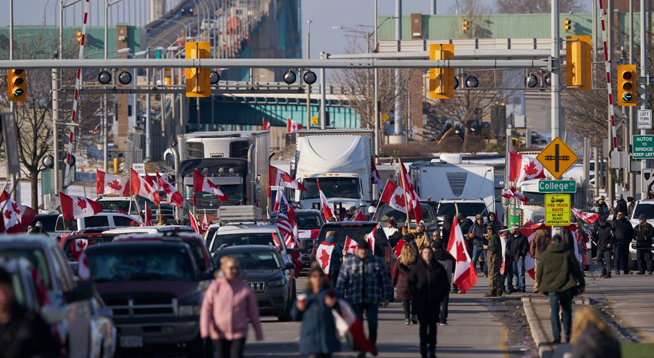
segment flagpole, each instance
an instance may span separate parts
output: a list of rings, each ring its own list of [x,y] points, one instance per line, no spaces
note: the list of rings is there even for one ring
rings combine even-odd
[[[162,216],[160,202],[157,203],[159,215],[159,221],[158,225],[161,226],[165,225],[164,224],[162,218]]]
[[[407,227],[407,232],[409,232],[410,228],[410,216],[409,211],[410,211],[409,207],[410,203],[407,199],[406,187],[404,177],[404,169],[403,164],[401,160],[398,155],[398,160],[400,167],[400,176],[401,184],[403,191],[405,204],[406,212],[406,219],[405,224]]]

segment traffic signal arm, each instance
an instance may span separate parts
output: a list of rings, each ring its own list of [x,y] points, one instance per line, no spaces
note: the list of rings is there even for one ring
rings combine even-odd
[[[454,80],[455,70],[451,68],[431,68],[429,71],[429,98],[436,99],[452,99],[454,96]],[[450,60],[454,59],[454,44],[430,44],[430,60]]]

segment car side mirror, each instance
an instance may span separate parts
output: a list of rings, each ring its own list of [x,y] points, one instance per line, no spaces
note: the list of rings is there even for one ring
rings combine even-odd
[[[40,311],[41,315],[46,322],[46,323],[50,325],[54,325],[58,324],[62,322],[66,319],[67,314],[65,309],[61,307],[57,307],[52,305],[47,305],[43,307]]]
[[[70,303],[80,301],[87,300],[91,299],[94,295],[94,291],[93,282],[90,280],[80,280],[76,282],[77,286],[71,291],[65,293],[65,297],[66,301]]]
[[[291,262],[287,262],[284,266],[285,269],[287,270],[291,270],[295,269],[296,266],[295,263]]]

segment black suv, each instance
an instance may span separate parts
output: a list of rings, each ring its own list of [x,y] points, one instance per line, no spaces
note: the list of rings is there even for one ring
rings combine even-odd
[[[284,263],[279,252],[274,246],[254,245],[225,247],[216,252],[215,259],[216,268],[220,265],[220,258],[226,256],[234,257],[238,262],[243,278],[251,287],[256,297],[261,315],[270,315],[277,316],[280,321],[289,321],[293,302],[296,297],[296,285],[294,277],[284,271],[294,269],[294,263]]]
[[[85,251],[88,261],[90,273],[98,291],[112,312],[114,322],[118,330],[119,348],[124,349],[145,347],[159,345],[184,345],[190,358],[202,355],[203,344],[199,332],[199,315],[204,293],[208,285],[200,282],[214,278],[211,273],[200,273],[187,243],[173,242],[151,241],[153,242],[123,242],[88,247]]]

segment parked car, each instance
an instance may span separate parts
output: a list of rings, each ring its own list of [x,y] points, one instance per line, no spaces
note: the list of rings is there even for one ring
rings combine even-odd
[[[203,342],[199,333],[199,314],[204,292],[208,284],[207,280],[213,279],[212,273],[202,273],[198,270],[188,244],[181,242],[119,242],[106,245],[98,245],[87,248],[85,252],[88,262],[91,278],[108,307],[112,309],[114,322],[118,330],[119,348],[125,350],[163,345],[169,347],[183,345],[189,358],[201,356],[203,352]]]
[[[224,247],[218,250],[215,257],[216,266],[219,266],[221,256],[231,256],[238,260],[240,269],[244,276],[245,281],[249,284],[256,296],[260,313],[264,315],[277,316],[280,321],[289,321],[293,302],[296,297],[296,288],[295,277],[286,275],[285,271],[294,269],[294,263],[284,263],[278,250],[273,247],[261,245],[246,245],[239,246]]]
[[[212,239],[210,240],[209,247],[210,252],[214,255],[220,247],[251,245],[262,245],[266,246],[271,245],[278,248],[284,260],[290,261],[290,250],[288,250],[280,232],[276,225],[267,223],[253,223],[232,223],[222,226],[218,226]]]
[[[634,228],[639,224],[639,219],[637,218],[641,215],[645,215],[648,223],[654,226],[654,200],[637,200],[633,211],[631,217],[629,218],[631,223]],[[632,240],[629,246],[629,268],[633,270],[637,270],[637,258],[636,241]],[[652,248],[652,252],[654,255],[654,242]]]
[[[47,322],[52,323],[56,333],[63,345],[63,349],[71,357],[112,357],[115,344],[115,333],[110,316],[110,312],[105,309],[104,304],[99,297],[95,297],[91,282],[75,280],[73,274],[68,265],[65,256],[55,241],[44,235],[11,235],[0,240],[0,256],[7,258],[24,258],[35,268],[42,282],[47,298],[40,310],[47,312],[44,316]]]
[[[168,232],[144,235],[138,233],[121,234],[113,239],[113,243],[134,242],[146,242],[150,241],[157,242],[182,242],[188,244],[198,269],[201,272],[213,272],[213,261],[205,242],[204,241],[201,236],[194,233],[182,232]],[[104,234],[109,234],[115,230],[112,230]],[[120,230],[124,229],[116,229]]]
[[[335,231],[337,234],[337,238],[342,247],[345,247],[346,238],[349,237],[356,241],[363,239],[377,226],[377,222],[367,222],[357,221],[351,222],[328,222],[323,225],[316,240],[314,240],[314,248],[312,254],[313,261],[315,258],[315,254],[318,247],[325,239],[327,231]],[[383,230],[380,227],[376,232],[375,237],[374,254],[384,260],[390,276],[390,270],[395,260],[392,248]]]
[[[106,212],[104,211],[90,217],[80,218],[73,220],[64,220],[63,215],[59,215],[57,219],[54,232],[48,234],[52,237],[58,237],[64,234],[68,234],[83,230],[90,228],[101,227],[105,228],[110,227],[114,228],[119,227],[137,227],[141,225],[140,220],[131,216],[115,212]]]
[[[134,217],[143,217],[144,215],[145,203],[148,202],[148,209],[150,210],[153,220],[158,222],[159,218],[159,209],[154,203],[147,199],[139,196],[136,202],[132,201],[132,197],[112,196],[106,196],[101,198],[97,201],[103,208],[106,211],[114,211],[130,215]],[[174,210],[173,206],[169,203],[161,200],[160,206],[163,223],[175,223]],[[163,200],[165,194],[161,191],[159,193]]]

